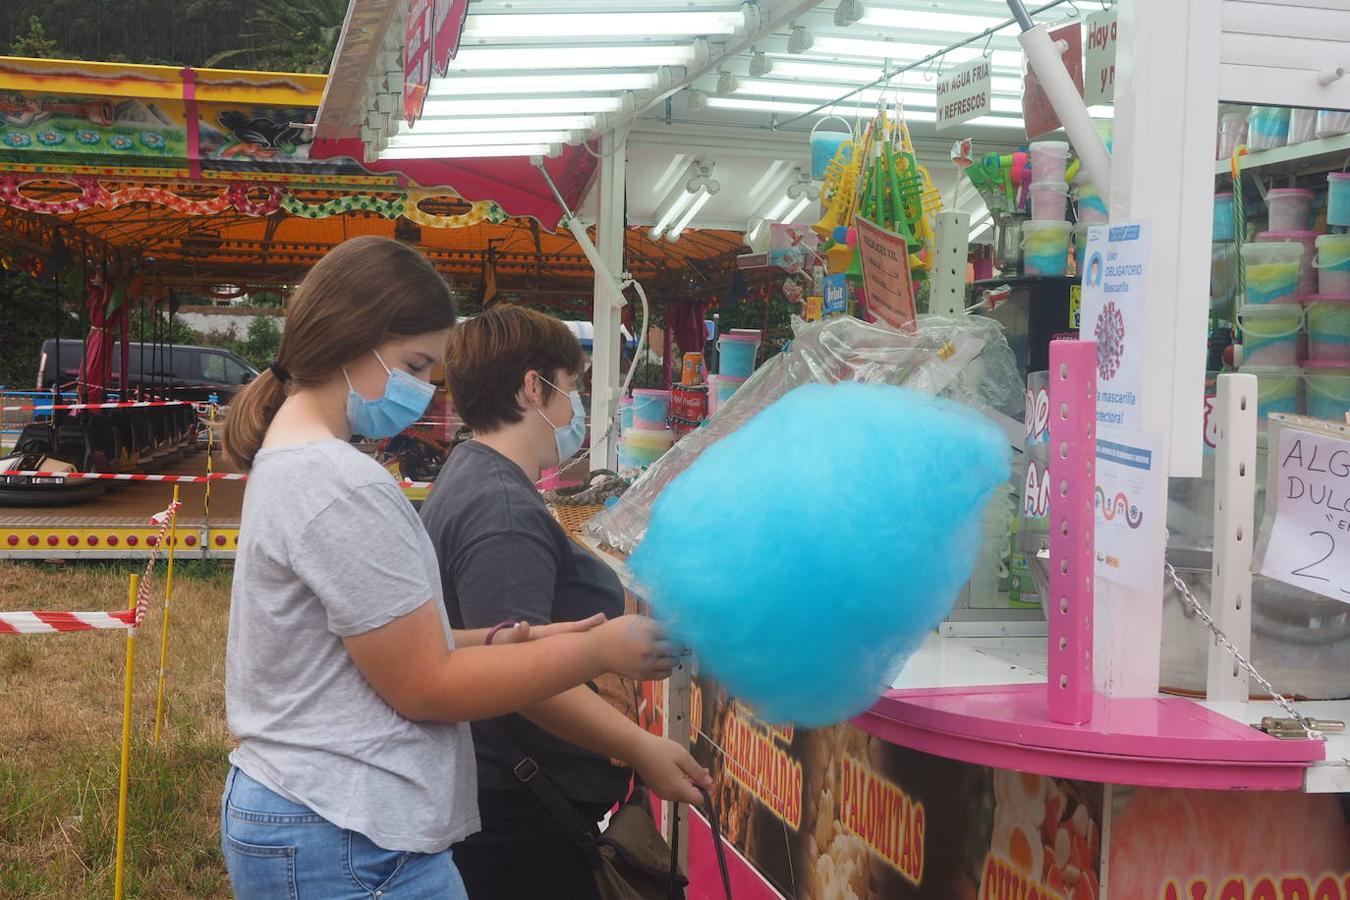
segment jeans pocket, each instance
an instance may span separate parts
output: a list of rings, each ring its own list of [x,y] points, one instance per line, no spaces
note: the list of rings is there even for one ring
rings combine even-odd
[[[222,848],[235,896],[240,900],[272,900],[277,897],[298,900],[295,867],[295,847],[261,845],[242,842],[227,834],[222,834]]]
[[[378,846],[362,834],[352,831],[346,831],[346,851],[348,868],[351,876],[358,886],[373,893],[390,890],[413,853],[387,850]]]

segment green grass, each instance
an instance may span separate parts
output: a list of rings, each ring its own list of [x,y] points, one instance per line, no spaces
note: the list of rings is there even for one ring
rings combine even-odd
[[[0,718],[0,898],[109,898],[113,889],[125,639],[121,632],[0,637],[0,695],[6,698],[7,714]],[[225,566],[193,560],[176,564],[166,722],[161,744],[151,745],[161,622],[157,601],[137,639],[131,776],[129,797],[126,896],[138,898],[225,898],[231,894],[219,848],[219,800],[231,744],[223,717],[223,660],[230,574]],[[112,609],[124,603],[127,575],[142,568],[134,563],[66,564],[0,563],[0,609]],[[162,564],[153,583],[159,592]]]

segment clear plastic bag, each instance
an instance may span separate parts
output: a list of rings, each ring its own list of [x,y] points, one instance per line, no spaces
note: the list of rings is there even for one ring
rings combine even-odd
[[[1020,448],[1023,428],[1015,420],[1022,415],[1024,392],[1016,362],[999,323],[978,315],[952,317],[920,315],[918,332],[908,333],[846,317],[815,323],[793,322],[794,338],[787,347],[764,365],[718,409],[717,414],[702,427],[686,436],[646,471],[616,504],[599,515],[586,527],[588,532],[614,548],[630,553],[643,538],[656,496],[706,449],[733,432],[787,392],[803,384],[849,381],[892,384],[952,399],[990,415],[1009,435],[1011,444]],[[841,460],[821,460],[822,466],[839,464],[847,450],[841,447]]]

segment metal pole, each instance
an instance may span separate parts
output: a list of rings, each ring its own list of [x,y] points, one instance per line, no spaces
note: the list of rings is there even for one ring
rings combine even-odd
[[[136,628],[131,626],[127,632],[125,668],[124,674],[123,713],[121,745],[119,787],[114,878],[114,900],[122,900],[124,893],[124,877],[128,802],[134,659]],[[130,609],[136,609],[139,584],[139,575],[132,574],[129,579],[128,604]]]
[[[165,598],[163,616],[155,718],[152,741],[157,745],[160,739],[164,715],[165,692],[169,635],[170,609],[173,585],[174,562],[177,539],[177,513],[179,501],[180,487],[175,485],[173,491],[173,498],[168,536],[169,547],[167,557],[167,571],[165,585]]]
[[[1007,4],[1009,8],[1014,20],[1023,31],[1031,29],[1034,25],[1031,14],[1029,14],[1021,0],[1007,0]]]

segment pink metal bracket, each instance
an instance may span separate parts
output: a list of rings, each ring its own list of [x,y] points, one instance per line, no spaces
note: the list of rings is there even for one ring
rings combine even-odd
[[[1050,432],[1049,475],[1051,482],[1049,513],[1050,521],[1049,630],[1047,702],[1050,721],[1065,724],[1084,724],[1091,720],[1093,697],[1093,640],[1095,485],[1096,343],[1087,341],[1053,341],[1050,346]]]

